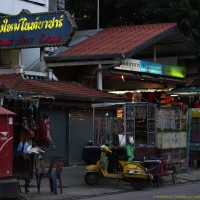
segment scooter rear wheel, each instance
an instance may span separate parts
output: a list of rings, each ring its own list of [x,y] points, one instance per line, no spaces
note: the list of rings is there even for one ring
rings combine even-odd
[[[136,179],[132,179],[130,182],[132,187],[136,190],[140,190],[144,189],[147,185],[147,180],[142,179],[138,178],[134,178]]]
[[[86,174],[84,179],[86,184],[89,185],[93,185],[97,183],[99,179],[99,174],[95,172],[90,172],[86,173]]]

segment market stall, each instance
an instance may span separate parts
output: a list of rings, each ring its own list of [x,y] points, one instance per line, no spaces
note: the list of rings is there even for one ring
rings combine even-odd
[[[158,150],[158,155],[161,157],[165,158],[167,161],[169,166],[173,167],[174,169],[178,167],[182,167],[186,164],[186,160],[187,138],[187,128],[188,114],[188,110],[183,108],[177,107],[162,107],[157,109],[157,123],[156,146]]]
[[[187,152],[187,158],[188,162],[191,167],[194,166],[194,161],[198,162],[197,163],[197,166],[200,167],[200,108],[190,108],[188,112],[188,135]]]
[[[156,129],[156,104],[142,102],[138,103],[134,102],[124,102],[120,103],[101,103],[92,105],[93,109],[93,124],[94,136],[93,140],[95,145],[99,145],[108,143],[111,146],[124,147],[129,137],[133,137],[135,142],[135,156],[139,158],[150,157],[155,157],[156,155],[155,139]]]

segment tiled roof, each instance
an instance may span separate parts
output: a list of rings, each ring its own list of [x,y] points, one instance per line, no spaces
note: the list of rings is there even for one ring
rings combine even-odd
[[[0,115],[9,115],[7,114],[11,115],[15,115],[15,113],[10,111],[11,110],[8,110],[2,107],[0,107]]]
[[[83,41],[78,44],[73,46],[67,50],[60,53],[56,56],[67,56],[88,55],[94,55],[117,54],[125,54],[134,49],[139,47],[145,43],[145,42],[149,42],[156,37],[159,37],[159,35],[163,34],[167,31],[169,31],[175,27],[176,27],[176,23],[159,23],[161,24],[156,24],[136,25],[132,26],[114,27],[102,30],[102,31],[97,33],[93,36]]]
[[[67,99],[67,97],[72,97],[92,99],[101,99],[122,100],[124,99],[120,96],[116,95],[107,93],[96,89],[87,87],[73,82],[63,82],[57,81],[43,80],[39,80],[23,79],[21,75],[19,74],[0,74],[0,88],[4,88],[7,91],[12,90],[17,91],[20,93],[31,93],[51,95],[55,96],[64,97]]]

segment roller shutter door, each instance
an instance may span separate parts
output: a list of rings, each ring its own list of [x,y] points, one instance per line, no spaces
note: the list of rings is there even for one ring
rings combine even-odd
[[[49,163],[51,159],[63,157],[66,161],[66,163],[68,162],[67,147],[67,127],[68,121],[67,117],[68,115],[66,111],[66,110],[59,108],[52,108],[50,109],[41,109],[40,112],[41,114],[45,113],[49,114],[50,118],[51,132],[51,136],[56,146],[56,148],[53,152],[52,149],[52,144],[48,149],[48,151],[46,155],[46,159],[48,163]]]
[[[92,110],[78,109],[72,109],[70,110],[69,121],[70,122],[69,129],[69,163],[70,165],[77,164],[83,164],[84,162],[82,159],[82,154],[83,148],[88,141],[92,139],[93,139],[93,125]]]

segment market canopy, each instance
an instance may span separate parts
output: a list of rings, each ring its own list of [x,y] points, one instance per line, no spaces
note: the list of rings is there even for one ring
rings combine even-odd
[[[200,87],[184,87],[182,88],[177,88],[173,89],[169,92],[167,93],[170,95],[178,95],[187,96],[196,95],[200,95]]]

